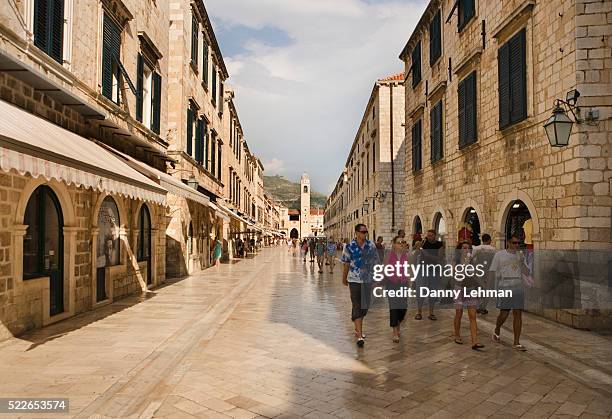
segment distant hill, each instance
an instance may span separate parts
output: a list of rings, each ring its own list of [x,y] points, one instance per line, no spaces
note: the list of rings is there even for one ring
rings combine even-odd
[[[300,209],[300,182],[293,182],[284,177],[279,175],[271,176],[264,176],[264,190],[271,195],[275,200],[291,209]],[[314,208],[319,207],[324,208],[327,198],[327,196],[311,189],[311,207]]]

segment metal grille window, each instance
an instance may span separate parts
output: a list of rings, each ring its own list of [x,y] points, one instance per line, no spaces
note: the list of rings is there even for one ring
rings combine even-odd
[[[435,63],[441,55],[442,50],[441,33],[441,17],[439,9],[438,11],[434,16],[429,26],[429,36],[430,46],[429,50],[430,54],[429,60],[431,66]]]
[[[413,50],[411,55],[412,65],[411,69],[412,73],[412,87],[414,88],[421,80],[421,44],[419,41],[415,46]]]
[[[526,70],[526,32],[524,28],[498,49],[498,72],[499,84],[498,88],[499,98],[499,123],[500,129],[505,128],[526,118],[527,113]]]
[[[34,23],[33,27],[34,39],[34,44],[48,55],[61,64],[63,63],[63,40],[64,18],[64,0],[34,0]]]
[[[431,149],[431,161],[435,162],[443,158],[443,144],[442,140],[443,138],[442,115],[442,101],[438,101],[433,107],[430,112],[430,127]]]
[[[420,119],[412,126],[412,170],[417,171],[422,169],[422,123]]]
[[[459,83],[458,88],[458,107],[459,129],[459,149],[477,141],[477,101],[476,78],[475,70]]]

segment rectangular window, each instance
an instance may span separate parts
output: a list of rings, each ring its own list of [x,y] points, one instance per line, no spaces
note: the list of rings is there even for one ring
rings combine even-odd
[[[197,69],[198,55],[198,44],[199,24],[196,15],[194,11],[192,11],[192,19],[191,54],[191,64]]]
[[[414,88],[421,80],[421,44],[419,41],[415,46],[413,50],[411,55],[412,65],[411,69],[412,73],[412,87]]]
[[[204,128],[204,120],[201,118],[197,120],[196,126],[195,145],[195,161],[202,165],[203,157],[203,150]]]
[[[221,81],[220,80],[219,87],[219,114],[222,114],[224,109],[224,83]]]
[[[442,115],[442,101],[438,101],[433,107],[430,112],[430,126],[431,148],[431,161],[434,162],[439,161],[443,156],[443,138]]]
[[[466,24],[475,16],[475,0],[458,0],[458,30],[461,31]]]
[[[204,166],[208,171],[210,162],[209,156],[210,144],[210,135],[211,135],[207,128],[206,130],[205,128],[204,137],[204,149],[203,154]]]
[[[193,143],[194,125],[195,117],[194,112],[190,106],[187,110],[187,114],[186,137],[186,147],[185,151],[189,156],[193,156]]]
[[[203,82],[206,87],[208,87],[209,77],[209,47],[203,35],[203,66],[202,70],[203,74],[202,73]]]
[[[474,71],[459,83],[458,88],[458,107],[459,129],[459,149],[477,141],[477,136],[476,91],[476,72]]]
[[[524,28],[498,49],[498,72],[499,84],[498,88],[499,102],[499,123],[500,129],[505,128],[526,118],[527,113],[526,70],[526,49],[525,40],[526,31]]]
[[[412,127],[412,171],[418,171],[422,169],[422,123],[420,119]]]
[[[34,0],[34,25],[33,29],[34,39],[34,44],[52,58],[61,64],[63,63],[63,45],[64,13],[64,0]]]
[[[121,41],[121,30],[117,24],[106,14],[104,14],[103,23],[103,40],[102,63],[102,94],[117,104],[120,102],[120,85],[121,70],[119,64]]]
[[[434,16],[429,26],[429,42],[430,50],[429,48],[430,55],[429,60],[431,66],[435,63],[441,55],[442,50],[441,35],[441,13],[439,9],[438,11]]]
[[[211,99],[212,105],[216,107],[217,92],[217,72],[216,67],[213,63],[212,70],[212,84]]]
[[[211,149],[210,156],[211,160],[210,165],[210,172],[214,175],[216,172],[216,151],[215,146],[216,148],[216,136],[213,131],[213,133],[211,133],[211,139],[210,143]]]
[[[218,170],[217,175],[218,180],[220,180],[221,182],[222,176],[222,150],[221,143],[219,143],[217,147],[218,153],[218,157],[217,162],[218,162],[217,166]]]

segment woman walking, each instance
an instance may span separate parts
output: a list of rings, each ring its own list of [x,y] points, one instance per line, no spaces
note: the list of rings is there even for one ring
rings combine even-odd
[[[390,326],[393,330],[392,340],[396,343],[400,342],[401,328],[401,324],[405,317],[407,310],[407,297],[395,297],[388,296],[388,301],[390,313]],[[391,250],[386,256],[384,260],[384,265],[390,265],[394,266],[398,263],[401,265],[408,262],[409,256],[407,252],[407,244],[405,240],[398,235],[392,241],[392,246]],[[407,290],[409,286],[410,278],[402,276],[397,276],[396,273],[386,278],[386,286],[387,290],[400,291],[404,286]]]
[[[221,240],[217,237],[215,244],[214,252],[214,256],[215,266],[219,267],[222,254],[222,244]]]
[[[337,250],[337,245],[334,241],[332,237],[330,237],[330,238],[327,245],[327,257],[330,273],[333,274],[334,267],[335,263],[335,259]]]
[[[471,290],[478,288],[479,284],[472,276],[465,275],[464,279],[460,281],[455,278],[455,289],[460,290],[460,292],[455,300],[455,308],[454,329],[455,343],[459,344],[463,344],[461,333],[461,321],[464,308],[467,308],[470,325],[471,346],[473,350],[479,350],[485,346],[478,343],[477,334],[477,315],[476,311],[479,303],[479,298],[468,296]],[[465,272],[467,266],[472,264],[472,247],[469,241],[463,241],[456,246],[455,265],[463,265],[463,272]]]

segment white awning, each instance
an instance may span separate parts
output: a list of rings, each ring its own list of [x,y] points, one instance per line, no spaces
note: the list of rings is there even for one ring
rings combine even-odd
[[[81,187],[88,188],[163,205],[166,200],[166,190],[162,187],[127,165],[108,151],[94,142],[76,134],[4,101],[0,100],[0,169],[6,172],[14,170],[22,175],[29,174],[35,178],[43,176],[47,181],[53,179]]]
[[[218,201],[217,200],[217,205],[223,209],[228,215],[234,218],[239,221],[246,223],[248,223],[248,221],[240,216],[234,212],[229,208],[222,203]]]
[[[199,203],[206,206],[210,206],[211,203],[209,197],[199,192],[193,188],[185,184],[178,179],[170,175],[152,167],[104,144],[100,144],[102,147],[107,148],[110,152],[115,154],[119,158],[134,169],[157,182],[170,193]]]
[[[229,221],[230,219],[227,214],[216,205],[212,202],[209,202],[208,204],[210,208],[214,209],[216,213],[216,215],[220,217],[226,221]]]

